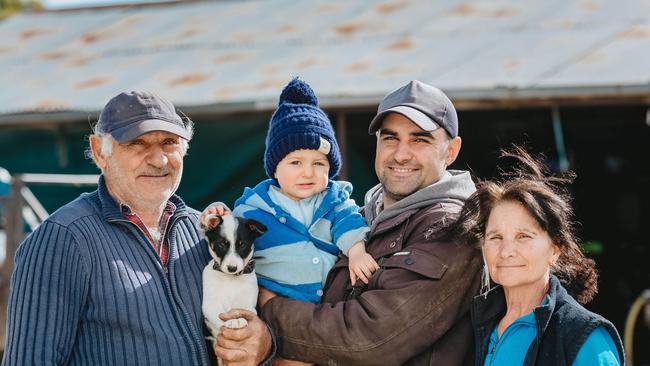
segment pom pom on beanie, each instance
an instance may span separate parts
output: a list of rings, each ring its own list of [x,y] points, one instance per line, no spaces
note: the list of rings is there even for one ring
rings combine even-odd
[[[273,179],[278,164],[285,156],[294,151],[302,149],[311,149],[321,151],[327,156],[330,165],[329,172],[329,179],[337,176],[340,170],[341,164],[340,152],[331,123],[325,112],[318,107],[318,99],[309,85],[296,77],[284,88],[280,96],[278,107],[271,118],[266,139],[266,146],[264,160],[265,171],[269,177]]]

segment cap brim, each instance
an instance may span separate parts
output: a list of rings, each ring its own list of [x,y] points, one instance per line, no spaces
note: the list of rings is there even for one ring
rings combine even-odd
[[[368,133],[372,135],[379,129],[385,116],[389,113],[399,113],[410,120],[424,131],[433,131],[441,127],[425,114],[414,108],[402,105],[390,108],[377,114],[371,122],[369,126]]]
[[[162,120],[153,119],[149,120],[144,120],[130,125],[124,128],[110,132],[114,139],[121,143],[130,141],[148,132],[161,131],[172,133],[186,140],[189,140],[191,136],[188,130],[184,127],[174,123]]]

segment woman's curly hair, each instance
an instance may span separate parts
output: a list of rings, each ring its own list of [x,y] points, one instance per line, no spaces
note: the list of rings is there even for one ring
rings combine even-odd
[[[559,177],[550,176],[539,161],[535,159],[522,147],[516,146],[508,150],[502,150],[500,158],[515,159],[514,167],[508,171],[501,169],[499,178],[495,180],[482,181],[477,184],[477,191],[468,198],[458,218],[450,227],[447,235],[463,242],[479,246],[483,244],[487,221],[493,207],[504,201],[517,202],[523,206],[560,249],[561,254],[550,272],[557,276],[570,295],[583,304],[589,302],[597,292],[597,282],[598,276],[594,261],[583,254],[577,242],[570,194],[562,187],[572,182],[575,176],[572,172]]]

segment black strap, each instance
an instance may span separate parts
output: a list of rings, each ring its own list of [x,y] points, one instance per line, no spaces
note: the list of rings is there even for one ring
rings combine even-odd
[[[249,274],[253,272],[255,268],[255,260],[251,259],[244,268],[243,270],[233,275],[238,276],[242,274]],[[212,268],[223,273],[227,273],[226,272],[221,271],[221,270],[215,260]],[[230,273],[228,273],[228,274],[232,274]]]
[[[247,264],[243,270],[243,271],[238,274],[248,274],[253,272],[255,268],[255,260],[253,259],[251,259]]]

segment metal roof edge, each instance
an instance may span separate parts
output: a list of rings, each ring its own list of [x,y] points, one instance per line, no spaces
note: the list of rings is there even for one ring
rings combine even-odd
[[[558,86],[525,88],[513,88],[499,87],[492,89],[455,90],[451,89],[445,90],[457,109],[463,109],[531,107],[562,106],[618,105],[643,104],[650,105],[650,84],[638,84],[636,85],[618,85],[562,87]]]
[[[463,109],[532,107],[564,105],[645,104],[650,105],[650,84],[639,85],[586,87],[540,87],[523,89],[502,87],[491,89],[445,90],[459,110]],[[0,127],[19,125],[33,127],[45,125],[55,125],[83,121],[99,114],[100,110],[78,110],[74,111],[28,112],[0,115]],[[227,103],[217,103],[201,105],[191,105],[177,104],[177,107],[185,113],[192,116],[218,116],[248,113],[270,112],[276,108],[276,100],[258,100]],[[320,98],[320,105],[322,109],[346,110],[375,108],[384,95],[360,95],[358,96],[324,96]]]
[[[489,89],[466,89],[462,90],[444,89],[450,98],[465,99],[486,98],[484,97],[497,98],[543,97],[573,97],[578,95],[591,96],[600,96],[605,95],[625,97],[629,95],[633,95],[645,93],[650,93],[650,83],[646,84],[610,85],[582,86],[537,86],[524,88],[508,87],[497,87]]]

